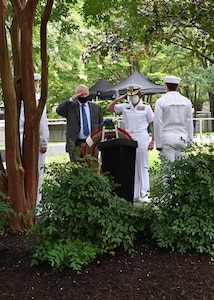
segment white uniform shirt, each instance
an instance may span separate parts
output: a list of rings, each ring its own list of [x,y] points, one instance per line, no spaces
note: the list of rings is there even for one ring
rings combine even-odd
[[[134,107],[131,103],[127,103],[115,104],[114,109],[116,113],[121,113],[123,114],[123,118],[125,130],[131,133],[138,133],[147,131],[147,130],[149,123],[153,121],[154,115],[150,105],[146,104],[144,104],[141,99],[138,104]]]
[[[47,147],[49,138],[49,130],[47,117],[46,112],[46,107],[45,105],[40,121],[40,147]],[[20,138],[21,146],[23,141],[24,127],[24,104],[22,100],[21,104],[20,115],[19,126]],[[40,97],[39,94],[36,94],[36,99],[37,105],[38,105]]]
[[[155,105],[154,120],[154,132],[155,138],[156,148],[162,148],[164,143],[168,143],[170,140],[175,142],[175,137],[178,143],[182,139],[186,141],[193,139],[193,131],[192,108],[192,104],[189,99],[183,96],[177,91],[169,91],[162,97],[157,100]]]

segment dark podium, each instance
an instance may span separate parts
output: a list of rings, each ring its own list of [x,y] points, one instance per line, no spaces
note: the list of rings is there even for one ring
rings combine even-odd
[[[115,139],[107,140],[99,143],[97,148],[101,151],[102,167],[101,167],[103,172],[109,172],[114,178],[115,182],[120,185],[115,189],[115,193],[120,197],[125,199],[129,202],[133,203],[134,189],[135,160],[136,154],[136,149],[138,146],[137,141],[127,139],[117,138]]]

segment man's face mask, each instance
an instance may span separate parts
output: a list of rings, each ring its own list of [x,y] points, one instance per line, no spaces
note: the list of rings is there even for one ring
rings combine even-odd
[[[80,103],[85,103],[89,100],[89,96],[85,97],[80,97],[79,95],[78,100]]]
[[[134,104],[136,104],[139,100],[139,96],[137,95],[130,95],[129,97],[129,101],[133,103]]]

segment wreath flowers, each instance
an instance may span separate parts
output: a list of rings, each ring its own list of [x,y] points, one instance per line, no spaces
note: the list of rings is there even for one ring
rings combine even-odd
[[[109,119],[105,119],[100,125],[100,127],[101,127],[105,126],[106,129],[114,129],[116,124],[111,118],[107,118]]]
[[[111,119],[106,119],[100,124],[100,128],[91,133],[91,134],[83,145],[82,150],[82,155],[89,167],[98,167],[99,163],[97,157],[97,146],[103,139],[103,129],[105,132],[105,139],[109,139],[118,138],[133,140],[129,133],[122,128],[117,128],[117,126],[113,120]],[[91,155],[96,159],[89,159],[88,160],[87,155]]]

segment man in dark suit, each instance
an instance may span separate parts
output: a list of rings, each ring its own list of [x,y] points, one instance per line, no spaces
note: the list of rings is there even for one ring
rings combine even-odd
[[[69,154],[71,161],[76,161],[77,157],[81,157],[81,153],[78,153],[78,150],[87,139],[91,132],[98,129],[100,124],[103,120],[103,113],[101,107],[95,103],[89,102],[89,90],[87,86],[83,85],[79,85],[76,89],[76,94],[70,97],[63,102],[57,107],[56,112],[67,119],[66,144],[66,150]]]

